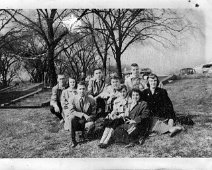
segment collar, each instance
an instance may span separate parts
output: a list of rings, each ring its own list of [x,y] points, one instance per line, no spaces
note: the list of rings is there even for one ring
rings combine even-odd
[[[60,86],[58,83],[58,88],[62,90],[66,89],[65,88],[65,86]]]

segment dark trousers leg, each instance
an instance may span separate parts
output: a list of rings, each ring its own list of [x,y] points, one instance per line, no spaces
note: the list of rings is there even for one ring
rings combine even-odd
[[[96,101],[97,105],[97,111],[96,115],[97,113],[96,119],[100,118],[101,117],[106,117],[107,116],[105,112],[105,109],[106,105],[105,100],[99,97],[98,97]]]
[[[136,125],[136,129],[129,135],[130,140],[134,141],[138,141],[140,137],[146,138],[148,135],[149,133],[150,121],[147,117],[147,119],[144,119],[141,121],[142,122]]]
[[[55,111],[53,106],[50,106],[50,109],[51,113],[55,115],[61,120],[63,119],[61,112],[55,112]],[[58,105],[58,106],[62,112],[62,108],[61,105]]]
[[[83,119],[77,118],[79,117],[74,117],[71,121],[71,138],[73,142],[76,142],[76,131],[82,131],[83,135],[84,134],[85,124],[85,120]]]

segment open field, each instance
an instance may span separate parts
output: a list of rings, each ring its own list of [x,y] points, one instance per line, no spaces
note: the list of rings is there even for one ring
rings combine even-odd
[[[168,91],[170,97],[173,102],[175,110],[179,113],[189,113],[192,117],[195,123],[194,127],[186,127],[186,130],[171,139],[168,135],[155,136],[148,138],[142,146],[137,146],[127,149],[120,145],[113,144],[106,149],[102,149],[98,148],[99,138],[80,145],[73,149],[69,147],[70,137],[70,133],[62,131],[62,127],[59,125],[59,121],[51,114],[48,108],[34,109],[1,109],[0,112],[1,115],[0,120],[0,158],[27,158],[60,157],[90,157],[94,158],[99,157],[212,157],[212,78],[203,78],[198,79],[183,79],[166,85],[165,87]]]

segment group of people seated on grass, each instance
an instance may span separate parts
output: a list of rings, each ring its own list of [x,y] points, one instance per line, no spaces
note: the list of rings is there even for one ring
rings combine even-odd
[[[60,119],[60,123],[64,123],[64,129],[70,132],[71,136],[71,146],[76,147],[79,142],[76,139],[76,131],[82,131],[81,139],[90,139],[90,138],[94,132],[96,122],[101,119],[103,123],[103,133],[98,146],[101,148],[107,148],[112,142],[121,142],[126,144],[125,147],[132,147],[138,144],[142,145],[147,137],[152,135],[168,133],[169,131],[171,137],[181,131],[183,127],[175,125],[175,118],[176,118],[172,103],[165,89],[163,89],[163,85],[155,74],[151,74],[145,79],[139,74],[139,67],[135,62],[131,66],[131,76],[125,79],[124,84],[121,84],[121,81],[117,74],[113,74],[110,78],[110,84],[106,84],[101,68],[95,68],[93,78],[89,79],[88,88],[84,81],[76,82],[75,78],[69,76],[69,87],[65,88],[65,79],[64,75],[58,75],[58,83],[52,90],[50,106],[50,111]]]

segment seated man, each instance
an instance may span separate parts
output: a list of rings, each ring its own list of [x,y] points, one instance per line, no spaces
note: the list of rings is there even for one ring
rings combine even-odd
[[[94,123],[96,114],[96,104],[94,99],[86,94],[86,86],[84,82],[79,82],[78,86],[77,87],[77,95],[76,95],[72,98],[70,98],[68,111],[67,109],[65,112],[65,115],[67,115],[67,119],[69,120],[69,129],[71,133],[72,145],[72,147],[74,147],[78,144],[77,143],[75,135],[75,132],[80,130],[81,131],[83,132],[83,137],[84,135],[84,131],[86,131],[88,135],[94,127]]]
[[[88,94],[92,96],[96,100],[97,108],[97,115],[98,113],[99,117],[102,117],[104,115],[105,111],[105,105],[104,98],[103,100],[100,96],[103,91],[105,87],[105,81],[103,77],[103,74],[101,68],[96,68],[94,71],[94,77],[89,80],[88,90]]]
[[[95,99],[96,98],[103,92],[105,85],[105,81],[103,77],[103,74],[101,68],[96,68],[94,71],[94,77],[89,80],[88,90],[88,94],[92,95]]]
[[[115,75],[111,77],[111,85],[107,86],[101,94],[100,96],[102,96],[100,97],[106,100],[106,108],[105,110],[106,114],[111,112],[113,107],[113,102],[120,94],[120,92],[118,91],[121,85],[120,82],[120,78],[117,76]]]
[[[51,113],[55,115],[59,118],[61,123],[63,122],[62,110],[61,101],[61,96],[62,92],[65,88],[65,76],[63,74],[59,74],[57,79],[58,83],[57,85],[52,88],[52,94],[50,102],[50,109]]]

